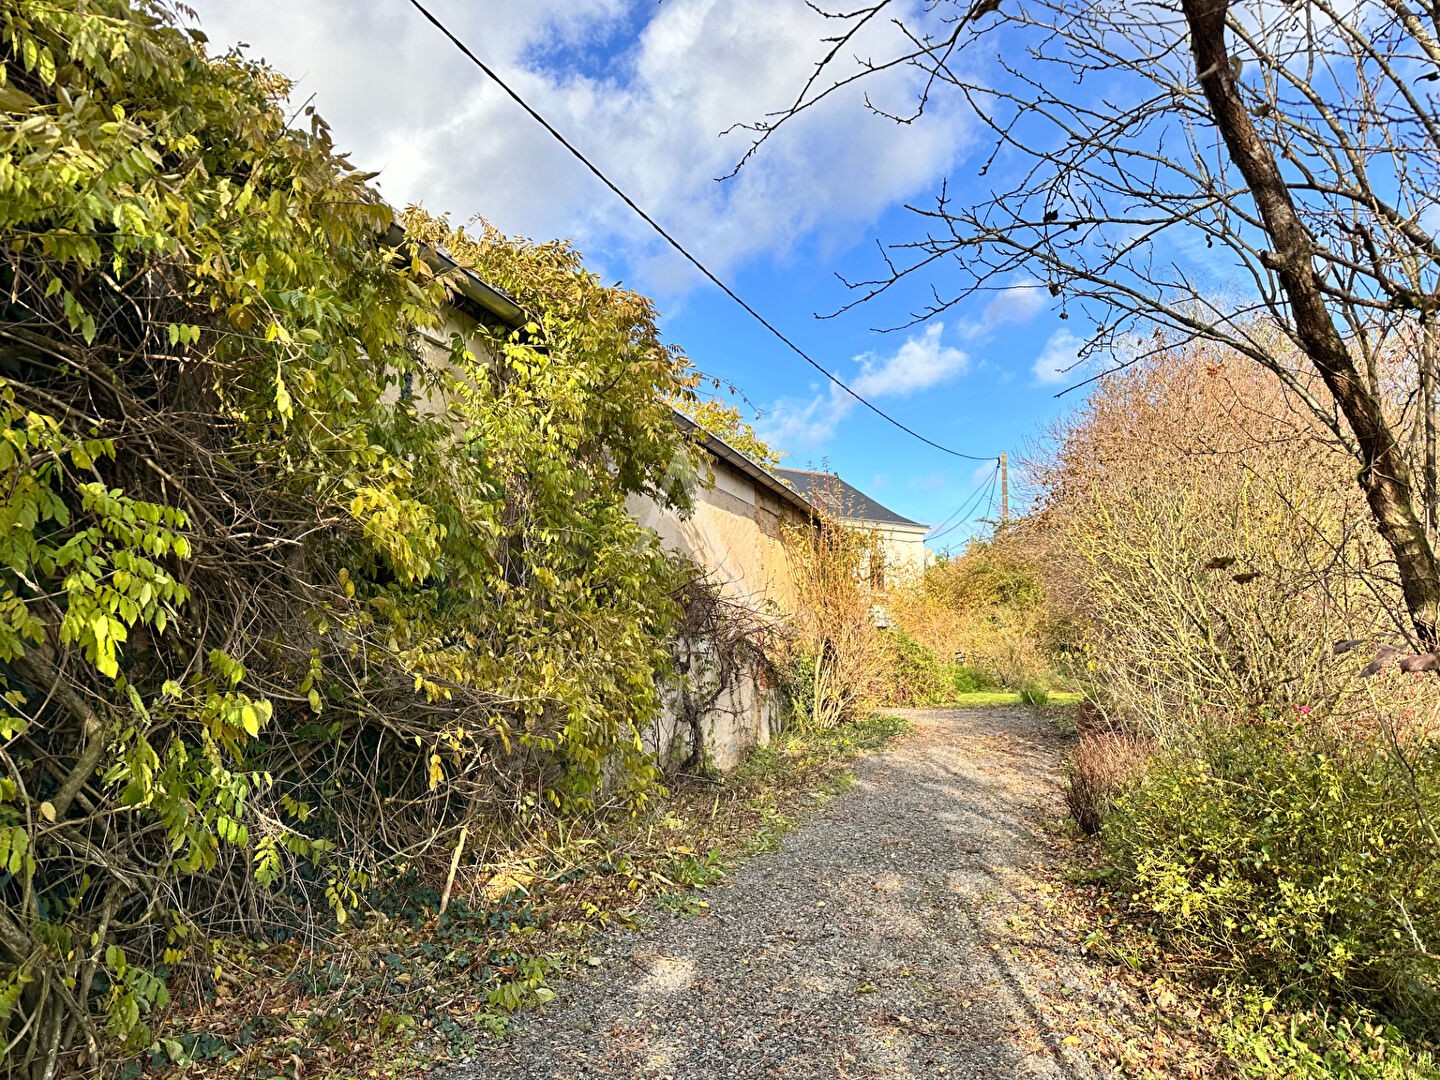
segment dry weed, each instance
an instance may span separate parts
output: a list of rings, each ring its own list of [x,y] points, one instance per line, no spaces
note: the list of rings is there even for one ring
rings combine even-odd
[[[1098,832],[1120,796],[1140,780],[1154,748],[1152,741],[1128,733],[1089,731],[1082,734],[1075,752],[1067,766],[1064,789],[1067,808],[1080,830],[1092,835]]]

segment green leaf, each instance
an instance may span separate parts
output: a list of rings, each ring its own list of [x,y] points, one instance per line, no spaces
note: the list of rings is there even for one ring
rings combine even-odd
[[[19,88],[7,85],[0,85],[0,111],[15,113],[23,113],[37,107],[38,103],[33,97]]]
[[[287,421],[293,418],[293,402],[283,379],[277,370],[275,386],[275,405],[277,413]]]

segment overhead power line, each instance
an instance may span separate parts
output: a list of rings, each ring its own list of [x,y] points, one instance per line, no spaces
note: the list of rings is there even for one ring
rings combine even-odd
[[[921,442],[949,455],[968,460],[985,461],[992,457],[967,454],[943,445],[919,433],[872,403],[823,366],[767,319],[696,257],[616,184],[563,134],[532,106],[493,69],[483,61],[453,32],[419,0],[407,1],[467,58],[623,202],[699,272],[788,348],[851,397],[884,420]]]
[[[947,526],[959,516],[966,508],[971,500],[985,485],[993,477],[994,469],[981,477],[975,484],[971,491],[966,496],[960,507],[939,524],[932,527],[936,535],[942,535]],[[999,468],[998,459],[994,470]]]
[[[1002,464],[1001,471],[1001,478],[1002,526],[1008,525],[1008,493],[1005,488],[1004,468]],[[993,515],[995,500],[995,487],[993,482],[989,494],[986,511],[983,520],[993,520]]]
[[[978,508],[982,498],[988,497],[987,514],[993,506],[995,489],[998,479],[999,467],[997,462],[996,468],[983,478],[963,504],[940,526],[941,530],[925,538],[927,542],[942,538],[970,521],[969,512]],[[943,527],[951,521],[955,522],[947,528]]]

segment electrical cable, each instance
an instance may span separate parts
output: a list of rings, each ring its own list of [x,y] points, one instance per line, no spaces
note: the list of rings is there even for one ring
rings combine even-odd
[[[923,443],[954,457],[976,461],[990,460],[987,456],[970,455],[943,445],[917,432],[869,401],[814,359],[761,314],[689,251],[595,165],[555,127],[501,78],[499,74],[472,52],[466,44],[418,0],[407,1],[480,70],[674,249],[707,279],[794,353],[825,376],[828,380],[881,418]]]
[[[988,498],[987,506],[993,506],[994,493],[998,480],[998,471],[990,477],[988,485],[977,493],[979,497],[972,500],[962,510],[963,516],[947,529],[926,538],[927,542],[942,538],[964,525],[974,520],[968,513],[977,509],[981,500]]]
[[[969,502],[985,485],[993,477],[994,473],[988,473],[979,480],[965,497],[960,507],[940,523],[932,527],[932,531],[937,535],[941,535],[943,530],[962,513]],[[999,467],[998,460],[994,470],[998,472]]]
[[[981,494],[986,501],[987,508],[984,516],[979,516],[977,520],[986,520],[993,507],[999,480],[998,470],[991,477],[988,485]],[[941,538],[953,532],[962,526],[968,524],[977,519],[973,512],[978,510],[979,500],[977,499],[972,507],[972,514],[961,519],[944,531],[928,539],[932,540]]]
[[[977,487],[973,496],[948,520],[952,520],[964,513],[969,509],[978,508],[980,497],[988,496],[987,515],[994,502],[994,495],[998,479],[999,472],[998,467],[989,477],[988,487]],[[971,519],[967,517],[962,517],[948,528],[925,538],[926,543],[942,538],[961,526],[968,523]]]

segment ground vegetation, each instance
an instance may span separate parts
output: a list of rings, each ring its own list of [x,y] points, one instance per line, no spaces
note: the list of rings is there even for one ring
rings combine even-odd
[[[1205,996],[1204,1025],[1191,1031],[1231,1066],[1258,1076],[1265,1060],[1293,1062],[1298,1075],[1322,1075],[1355,1052],[1354,1075],[1409,1075],[1407,1062],[1429,1061],[1440,1017],[1431,943],[1440,926],[1428,908],[1440,855],[1434,769],[1437,704],[1433,676],[1357,654],[1356,641],[1404,640],[1406,604],[1387,547],[1359,501],[1345,452],[1282,382],[1223,352],[1193,346],[1156,355],[1099,385],[1030,468],[1037,484],[1035,512],[1020,526],[1037,554],[1054,620],[1071,628],[1089,701],[1078,718],[1079,741],[1066,774],[1069,807],[1078,827],[1099,837],[1098,875],[1125,924],[1096,930],[1098,943],[1153,976]]]

